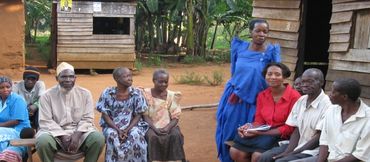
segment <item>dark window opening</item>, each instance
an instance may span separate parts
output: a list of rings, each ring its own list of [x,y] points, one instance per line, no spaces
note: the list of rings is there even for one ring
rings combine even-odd
[[[93,17],[93,34],[110,34],[129,35],[130,33],[130,18],[116,17]]]

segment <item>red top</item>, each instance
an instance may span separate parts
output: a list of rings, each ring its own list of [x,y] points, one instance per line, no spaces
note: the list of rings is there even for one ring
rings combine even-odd
[[[277,103],[275,103],[271,91],[271,87],[259,93],[257,99],[255,119],[253,125],[262,125],[264,124],[271,125],[273,129],[277,127],[281,134],[281,137],[287,140],[292,133],[295,128],[285,124],[285,120],[286,121],[290,113],[295,102],[300,98],[300,94],[289,85],[285,84],[286,88],[282,96]]]

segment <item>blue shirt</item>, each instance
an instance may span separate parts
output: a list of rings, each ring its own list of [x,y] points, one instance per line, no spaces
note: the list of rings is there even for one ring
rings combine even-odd
[[[0,122],[6,122],[12,120],[18,120],[19,124],[13,127],[16,131],[20,132],[23,128],[31,127],[28,115],[28,111],[26,103],[22,97],[15,93],[11,93],[7,98],[4,104],[1,99],[0,102]]]

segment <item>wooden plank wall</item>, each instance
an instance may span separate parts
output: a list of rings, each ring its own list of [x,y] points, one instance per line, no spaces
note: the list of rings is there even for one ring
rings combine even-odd
[[[282,62],[288,66],[292,72],[291,80],[293,80],[294,74],[295,69],[298,58],[298,40],[300,24],[301,14],[300,3],[301,5],[301,0],[253,0],[253,9],[252,16],[258,18],[262,18],[267,20],[270,26],[269,38],[268,39],[269,42],[278,43],[281,45],[281,52]]]
[[[76,69],[112,69],[119,66],[125,66],[133,69],[135,58],[134,23],[134,15],[136,11],[136,3],[116,2],[101,2],[101,11],[99,12],[93,10],[93,2],[87,1],[73,1],[73,7],[71,12],[61,11],[58,3],[57,24],[58,31],[57,58],[58,63],[65,61],[70,63],[75,66]],[[101,35],[93,34],[93,16],[100,17],[126,17],[130,18],[130,35]]]
[[[330,21],[331,27],[330,36],[329,59],[329,65],[328,72],[326,78],[326,90],[329,91],[333,81],[338,78],[353,78],[358,80],[362,86],[362,93],[361,97],[370,105],[370,49],[362,48],[354,48],[354,39],[356,31],[363,25],[369,28],[368,25],[370,24],[362,23],[356,23],[356,21],[360,12],[370,12],[370,1],[366,0],[333,0],[332,16]],[[369,33],[366,32],[367,38],[369,38]]]

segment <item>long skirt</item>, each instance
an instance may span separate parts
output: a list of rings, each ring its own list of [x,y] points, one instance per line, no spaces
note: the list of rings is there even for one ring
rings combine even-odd
[[[185,159],[185,153],[183,147],[184,142],[184,138],[178,126],[177,126],[173,128],[172,128],[169,134],[165,135],[158,135],[151,129],[148,130],[146,134],[146,138],[148,143],[148,160],[151,161],[171,161],[180,160],[184,161]]]
[[[233,93],[234,89],[230,83],[227,83],[223,94],[220,100],[217,112],[217,117],[216,138],[216,142],[219,160],[223,162],[230,162],[234,161],[230,158],[229,151],[229,147],[225,143],[225,141],[232,141],[237,133],[237,128],[242,125],[248,122],[250,123],[253,122],[256,109],[256,105],[249,104],[242,100],[234,104],[228,102],[229,96]]]
[[[145,139],[145,136],[146,130],[140,127],[136,126],[135,126],[128,132],[128,136],[127,139],[123,142],[120,141],[118,135],[117,131],[109,127],[105,128],[103,128],[103,133],[106,139],[106,147],[105,162],[146,162],[147,160],[147,143]]]

